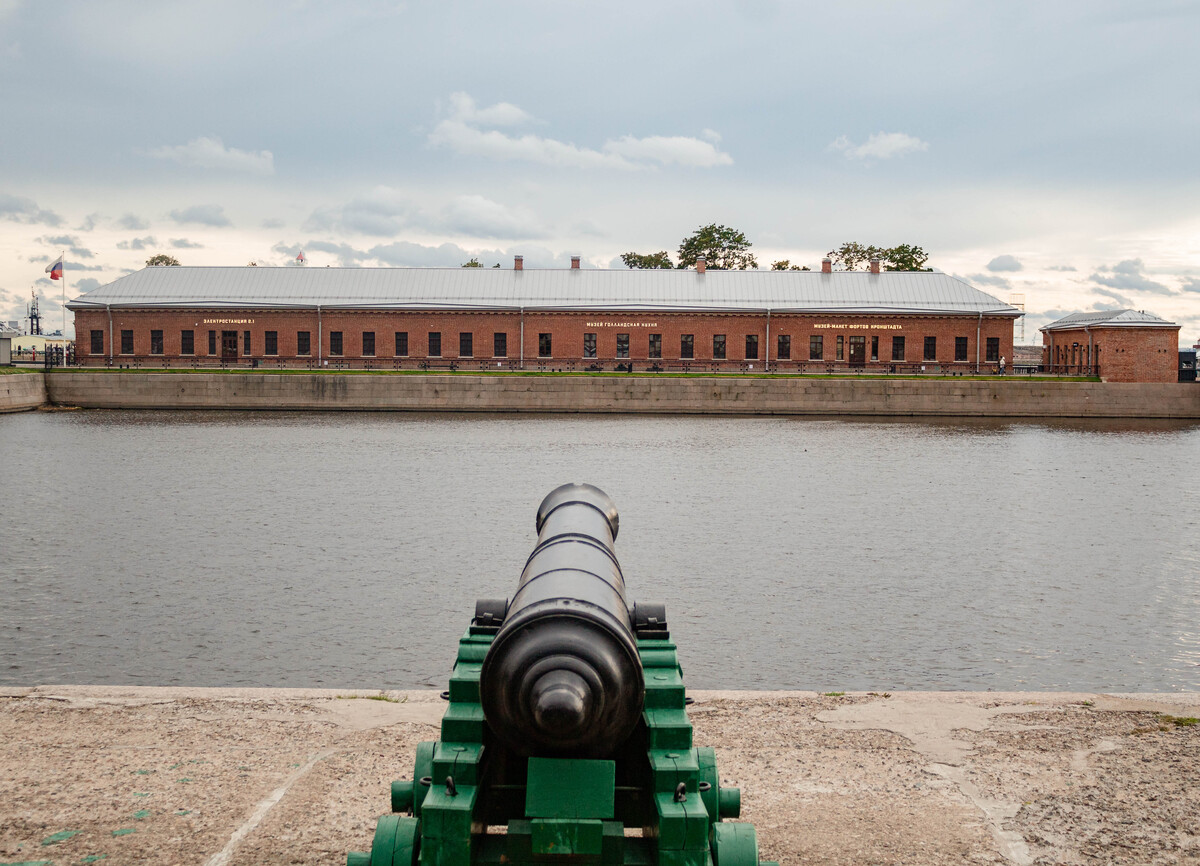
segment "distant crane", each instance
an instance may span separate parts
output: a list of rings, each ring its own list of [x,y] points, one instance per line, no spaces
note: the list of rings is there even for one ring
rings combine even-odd
[[[32,299],[27,308],[27,315],[26,317],[29,321],[29,328],[28,333],[31,335],[42,335],[41,317],[39,311],[39,300],[35,290],[31,290]]]

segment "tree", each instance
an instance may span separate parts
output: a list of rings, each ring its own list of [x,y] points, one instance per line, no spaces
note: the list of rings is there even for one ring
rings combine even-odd
[[[460,266],[463,268],[479,268],[483,267],[477,258],[473,257],[467,262]]]
[[[172,256],[160,253],[149,258],[146,262],[146,267],[165,266],[180,266],[180,262]]]
[[[873,246],[865,246],[856,242],[847,242],[828,254],[834,264],[839,264],[847,270],[855,270],[858,266],[866,264],[873,258],[878,258],[887,271],[915,271],[926,270],[925,264],[929,256],[921,247],[907,244],[902,244],[893,248],[884,248]]]
[[[757,262],[752,254],[747,251],[752,245],[742,232],[722,225],[711,224],[699,228],[691,235],[682,240],[678,252],[680,262],[678,268],[694,267],[698,258],[703,255],[706,260],[706,269],[725,270],[757,268]]]
[[[886,271],[917,271],[926,270],[925,265],[929,256],[921,247],[907,244],[902,244],[887,251],[886,262]]]
[[[674,267],[667,252],[662,251],[650,254],[641,254],[630,252],[623,254],[620,258],[629,269],[670,269]]]
[[[857,242],[845,242],[837,249],[829,251],[828,255],[835,265],[840,265],[847,270],[854,270],[861,265],[868,263],[871,258],[882,258],[886,250],[872,245],[865,246]]]
[[[811,269],[806,266],[801,266],[791,265],[789,260],[780,260],[772,263],[771,270],[781,271],[785,271],[789,270],[794,271],[808,271]]]

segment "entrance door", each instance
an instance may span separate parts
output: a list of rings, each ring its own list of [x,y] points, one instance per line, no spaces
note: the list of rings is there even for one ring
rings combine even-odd
[[[866,353],[865,336],[849,336],[849,362],[850,366],[865,366],[866,358]]]
[[[238,356],[238,335],[237,331],[222,331],[221,356],[224,359],[236,359]]]

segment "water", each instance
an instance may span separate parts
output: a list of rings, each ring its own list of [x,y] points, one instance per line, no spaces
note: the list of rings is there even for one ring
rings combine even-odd
[[[476,597],[510,595],[534,540],[534,510],[546,492],[564,481],[590,481],[612,494],[622,515],[617,548],[633,598],[664,602],[691,688],[1200,690],[1200,425],[1168,422],[1018,423],[746,418],[74,411],[0,416],[0,475],[6,488],[0,527],[0,684],[85,683],[228,686],[443,687]]]

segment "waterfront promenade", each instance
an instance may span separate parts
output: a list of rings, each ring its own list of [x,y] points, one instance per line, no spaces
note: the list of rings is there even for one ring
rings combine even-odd
[[[1200,726],[1185,723],[1200,714],[1200,694],[1123,695],[965,692],[821,695],[809,692],[696,692],[691,713],[698,743],[716,747],[724,779],[742,788],[743,819],[756,825],[763,857],[791,864],[869,864],[1200,863]],[[435,738],[444,703],[432,692],[42,686],[0,689],[0,863],[76,863],[283,864],[343,864],[346,851],[369,849],[375,818],[387,810],[388,783],[410,772],[416,743]]]

